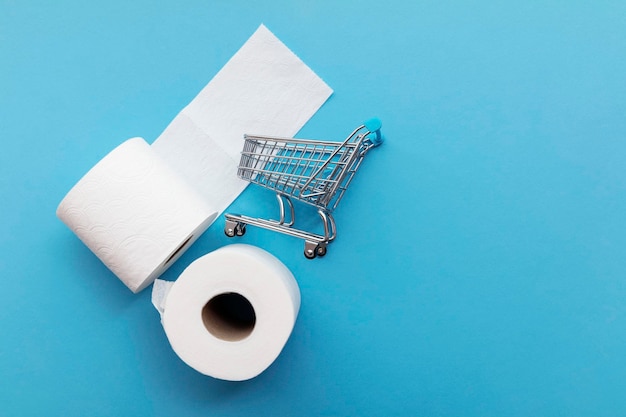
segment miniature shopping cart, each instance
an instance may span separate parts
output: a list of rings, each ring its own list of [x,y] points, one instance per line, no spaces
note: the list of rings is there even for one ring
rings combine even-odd
[[[245,233],[246,225],[253,225],[299,238],[305,241],[304,256],[310,259],[326,254],[328,244],[336,238],[336,228],[332,213],[339,203],[368,151],[382,143],[383,138],[380,132],[381,122],[377,119],[370,119],[356,129],[342,142],[338,142],[245,135],[245,141],[238,170],[238,176],[245,180],[274,191],[279,204],[280,214],[279,220],[267,220],[240,215],[226,214],[225,234],[229,237],[241,236]],[[316,207],[323,224],[324,234],[320,235],[295,228],[295,210],[291,198]]]

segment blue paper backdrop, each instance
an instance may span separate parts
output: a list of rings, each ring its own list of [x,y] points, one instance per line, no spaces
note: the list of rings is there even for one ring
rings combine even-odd
[[[0,416],[279,416],[283,415],[370,416],[613,416],[626,414],[626,215],[626,3],[622,1],[571,2],[407,1],[106,1],[0,1],[0,191],[3,199],[0,220]],[[324,259],[305,261],[299,240],[252,228],[240,241],[270,250],[294,272],[302,290],[302,307],[293,334],[279,359],[260,377],[244,383],[223,382],[200,375],[182,363],[170,349],[147,291],[133,296],[54,215],[56,206],[72,185],[99,159],[128,137],[141,136],[152,142],[178,111],[192,99],[262,22],[293,50],[336,91],[299,135],[340,140],[366,117],[380,116],[387,142],[369,155],[335,215],[340,234]],[[219,220],[163,277],[173,281],[193,259],[228,243]],[[275,201],[266,191],[249,188],[230,209],[252,214],[269,211]]]

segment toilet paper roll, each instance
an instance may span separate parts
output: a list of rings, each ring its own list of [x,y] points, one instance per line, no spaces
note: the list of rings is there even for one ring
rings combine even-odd
[[[245,188],[248,183],[239,179],[236,174],[245,133],[271,134],[285,137],[293,136],[331,95],[332,90],[275,36],[263,24],[190,103],[174,119],[150,147],[140,139],[130,140],[115,150],[90,171],[68,194],[57,209],[57,215],[134,293],[144,288],[174,262],[208,226]]]
[[[152,299],[156,307],[162,307],[162,323],[168,339],[175,353],[187,364],[201,373],[220,379],[235,381],[251,379],[261,373],[276,359],[291,334],[300,307],[300,293],[296,281],[290,271],[276,258],[260,248],[243,244],[235,244],[221,248],[194,261],[170,287],[164,301]],[[155,283],[155,291],[164,287]]]
[[[171,264],[200,236],[216,217],[217,211],[204,200],[174,171],[165,163],[143,139],[133,137],[116,148],[98,163],[74,186],[58,206],[57,215],[92,251],[115,274],[135,293],[147,286]]]

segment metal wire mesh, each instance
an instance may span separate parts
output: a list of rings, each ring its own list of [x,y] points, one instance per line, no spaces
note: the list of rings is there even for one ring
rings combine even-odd
[[[299,139],[286,139],[246,135],[238,172],[239,177],[248,181],[315,206],[331,210],[335,208],[348,186],[362,159],[360,148],[361,140],[340,142],[333,142]]]

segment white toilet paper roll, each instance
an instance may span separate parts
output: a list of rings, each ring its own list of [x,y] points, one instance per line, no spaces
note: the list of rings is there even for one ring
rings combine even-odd
[[[70,191],[58,206],[57,215],[134,293],[146,287],[183,253],[205,230],[218,214],[184,180],[165,163],[142,138],[132,138],[117,147],[91,169]]]
[[[83,178],[65,198],[56,213],[118,277],[133,291],[138,292],[162,273],[208,226],[214,218],[213,212],[221,213],[246,188],[247,182],[238,179],[236,172],[245,133],[271,134],[286,137],[293,136],[329,97],[332,91],[322,80],[262,24],[251,37],[197,96],[180,112],[149,149],[139,138],[129,141],[111,153]]]
[[[250,245],[236,244],[221,248],[194,261],[173,284],[166,297],[163,307],[162,322],[167,336],[173,349],[184,362],[201,373],[220,379],[236,381],[251,379],[261,373],[277,358],[292,331],[300,307],[300,292],[293,275],[279,260],[264,250]]]

